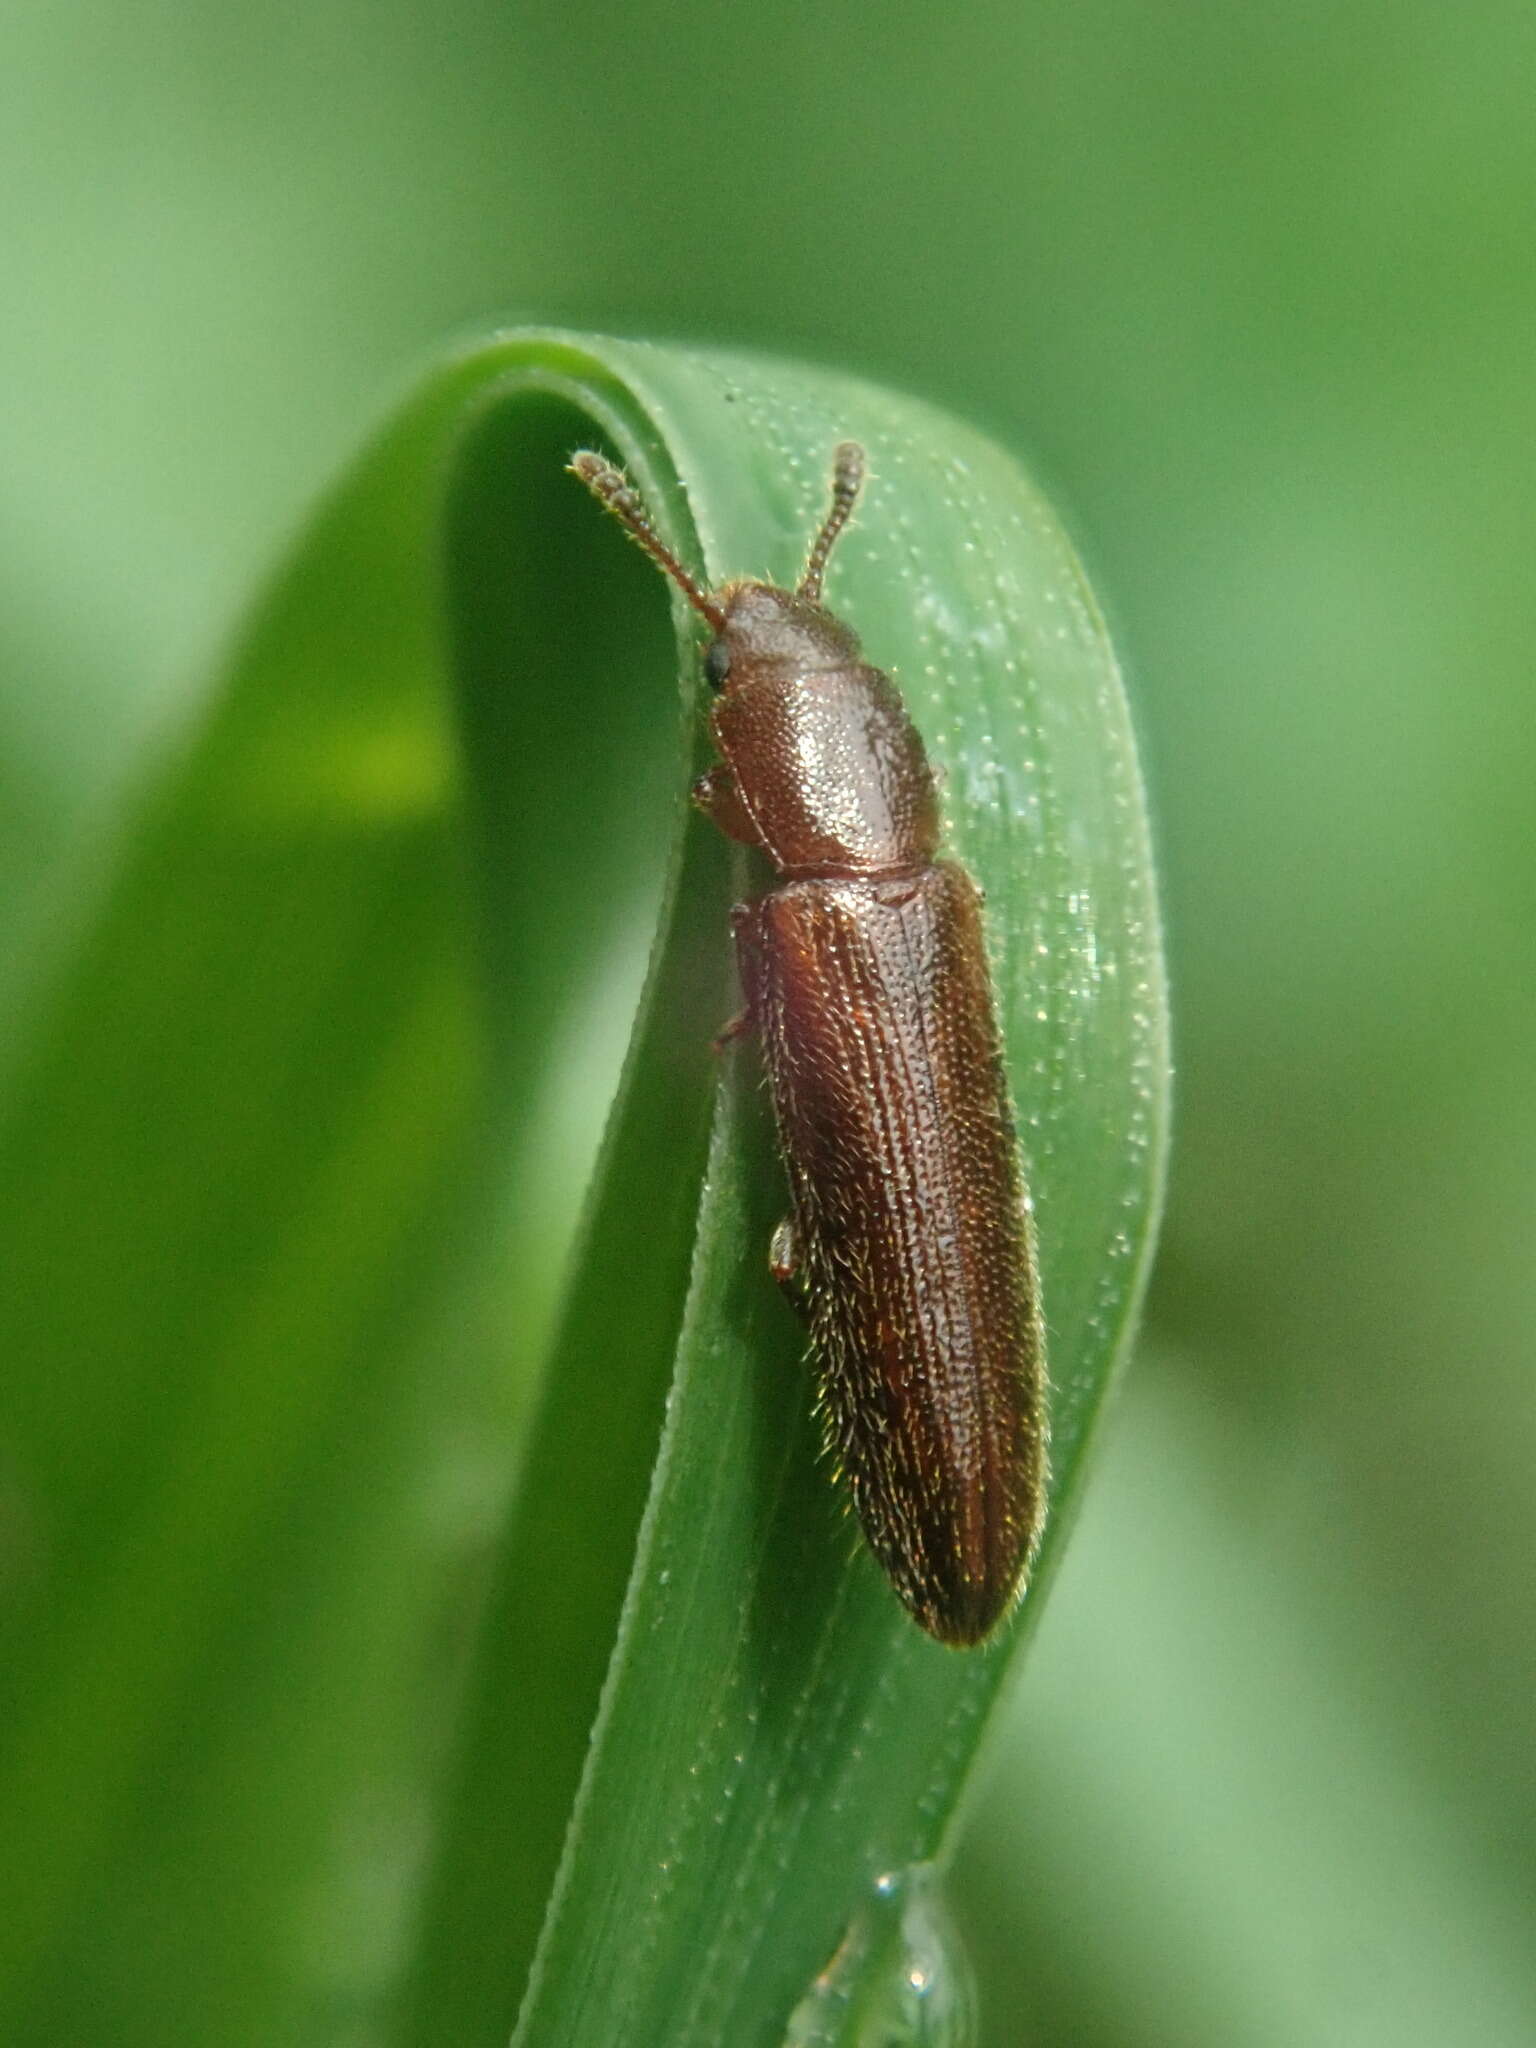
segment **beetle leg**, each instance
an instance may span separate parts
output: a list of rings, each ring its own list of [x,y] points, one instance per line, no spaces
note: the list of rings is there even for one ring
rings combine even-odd
[[[690,789],[691,800],[728,836],[748,845],[762,845],[761,836],[743,802],[734,776],[729,766],[719,765],[699,776]]]
[[[728,1020],[711,1042],[711,1050],[717,1055],[722,1054],[732,1042],[748,1033],[755,1023],[750,1007],[744,1007]]]
[[[804,1275],[801,1269],[799,1236],[793,1217],[785,1217],[776,1227],[771,1237],[769,1251],[769,1266],[772,1277],[779,1285],[791,1307],[804,1319],[809,1314],[809,1304]]]
[[[754,1002],[754,976],[751,970],[753,935],[755,924],[755,904],[740,903],[733,906],[730,914],[733,933],[737,943],[745,1002],[742,1009],[728,1020],[712,1041],[712,1049],[718,1056],[731,1043],[751,1030],[758,1020]]]

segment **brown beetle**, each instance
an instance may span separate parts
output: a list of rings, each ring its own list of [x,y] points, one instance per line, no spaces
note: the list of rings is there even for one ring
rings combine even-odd
[[[703,589],[664,545],[626,478],[596,453],[577,453],[570,467],[672,579],[713,630],[703,669],[716,693],[711,726],[724,762],[697,782],[693,796],[729,836],[766,851],[783,883],[732,913],[746,1008],[728,1034],[750,1022],[762,1033],[793,1213],[774,1235],[770,1264],[810,1324],[828,1438],[874,1552],[911,1615],[941,1642],[972,1645],[992,1632],[1020,1588],[1042,1526],[1046,1449],[1044,1342],[1029,1214],[1001,1062],[976,887],[957,864],[936,860],[939,807],[924,748],[890,679],[861,660],[858,637],[820,602],[825,564],[863,483],[863,450],[849,442],[836,450],[832,502],[795,591],[752,580]]]

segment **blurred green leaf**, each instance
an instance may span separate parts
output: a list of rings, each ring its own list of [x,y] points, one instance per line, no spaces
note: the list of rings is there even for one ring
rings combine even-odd
[[[124,841],[110,889],[25,1039],[4,1110],[5,1654],[0,2029],[9,2041],[337,2040],[404,1975],[400,2042],[501,2041],[532,1971],[522,2042],[776,2042],[836,1953],[889,1969],[890,1941],[858,1938],[878,1887],[939,1855],[982,1719],[1051,1569],[1065,1504],[1144,1275],[1162,1164],[1165,1051],[1157,935],[1135,758],[1103,627],[1059,526],[1004,454],[929,408],[818,370],[634,344],[513,333],[441,363],[314,523],[187,746]],[[1008,1048],[1038,1210],[1053,1364],[1056,1514],[1034,1590],[1004,1644],[958,1657],[913,1630],[850,1535],[816,1456],[797,1328],[763,1278],[763,1245],[783,1198],[749,1051],[714,1069],[706,1045],[731,1000],[725,908],[747,877],[684,802],[698,721],[668,699],[660,585],[560,470],[566,451],[597,433],[625,458],[675,541],[714,575],[794,571],[840,435],[868,443],[875,479],[829,593],[901,682],[947,779],[950,842],[984,883]],[[629,1012],[645,929],[657,939],[535,1421],[519,1432],[590,1118],[561,1110],[561,1057]]]

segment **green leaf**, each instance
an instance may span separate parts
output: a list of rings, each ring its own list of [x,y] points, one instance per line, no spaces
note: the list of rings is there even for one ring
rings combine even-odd
[[[436,369],[314,522],[191,737],[124,838],[102,902],[68,910],[81,938],[24,1032],[2,1110],[6,1574],[0,2031],[8,2041],[334,2041],[403,1985],[391,2031],[400,2044],[501,2042],[523,2002],[520,2043],[748,2043],[858,2038],[896,1956],[881,1901],[926,1894],[988,1705],[1040,1602],[1091,1427],[1132,1318],[1150,1246],[1163,1155],[1165,1048],[1156,920],[1132,738],[1100,618],[1055,519],[1002,451],[921,404],[824,371],[711,353],[525,332],[467,347]],[[674,604],[684,696],[671,700],[660,582],[560,469],[570,447],[600,435],[625,459],[673,541],[711,574],[793,575],[821,504],[832,443],[851,434],[869,447],[874,478],[828,592],[899,681],[945,775],[950,844],[987,889],[990,942],[1039,1223],[1054,1389],[1054,1515],[1035,1585],[1005,1640],[984,1652],[945,1652],[907,1622],[857,1542],[818,1460],[798,1331],[764,1275],[765,1241],[784,1200],[750,1046],[714,1063],[707,1042],[733,1004],[725,916],[733,890],[761,886],[684,801],[700,746],[691,627]],[[616,1035],[634,1007],[647,933],[655,933],[636,1023],[532,1421],[522,1422]],[[572,1087],[590,1045],[598,1083]]]

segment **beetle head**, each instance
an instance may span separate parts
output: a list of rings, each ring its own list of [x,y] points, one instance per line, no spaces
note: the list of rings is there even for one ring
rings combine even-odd
[[[726,585],[718,595],[723,609],[723,627],[705,651],[704,673],[712,691],[726,691],[769,675],[803,675],[843,668],[858,661],[860,649],[856,633],[813,598],[766,583],[745,581]]]
[[[813,543],[802,578],[794,591],[758,581],[732,582],[714,593],[699,583],[660,538],[638,493],[619,470],[596,453],[580,451],[569,466],[671,579],[715,634],[703,660],[706,677],[715,692],[752,678],[831,670],[858,660],[858,638],[821,604],[822,582],[830,550],[849,519],[863,481],[864,457],[860,446],[848,441],[836,448],[831,505]]]

